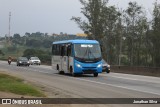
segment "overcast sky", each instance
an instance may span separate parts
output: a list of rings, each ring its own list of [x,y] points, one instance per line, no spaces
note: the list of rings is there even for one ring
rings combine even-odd
[[[8,34],[9,18],[9,12],[11,12],[11,36],[15,33],[20,33],[18,34],[24,35],[26,31],[27,32],[31,33],[36,32],[48,33],[50,34],[55,33],[59,34],[61,32],[69,34],[84,33],[78,27],[75,22],[74,22],[70,20],[72,16],[78,16],[82,17],[84,16],[80,13],[80,9],[82,6],[79,1],[80,0],[0,0],[0,36],[5,36],[3,35]],[[126,8],[129,1],[137,1],[139,5],[142,5],[148,13],[149,14],[151,14],[155,0],[110,0],[108,5],[113,5],[117,6],[121,8]]]

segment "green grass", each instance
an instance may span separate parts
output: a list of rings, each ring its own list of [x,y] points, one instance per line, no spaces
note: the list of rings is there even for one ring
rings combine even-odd
[[[30,85],[23,82],[23,80],[16,77],[11,76],[6,74],[1,74],[0,72],[0,91],[2,91],[14,93],[20,95],[36,96],[37,97],[45,97],[45,95],[37,89],[34,87]]]

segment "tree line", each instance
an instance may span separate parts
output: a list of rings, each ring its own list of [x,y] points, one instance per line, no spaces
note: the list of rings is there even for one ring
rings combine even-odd
[[[47,33],[35,32],[37,33],[30,33],[26,32],[25,35],[21,35],[17,33],[12,36],[8,38],[7,36],[1,38],[1,40],[6,40],[7,43],[9,39],[12,44],[12,46],[17,45],[19,45],[34,48],[40,47],[47,48],[51,48],[52,44],[51,46],[52,42],[57,41],[63,40],[76,39],[87,39],[84,37],[82,37],[70,34],[63,34],[62,32],[59,34],[48,35]]]
[[[81,17],[77,17],[73,16],[71,20],[75,21],[80,28],[88,35],[88,39],[95,39],[99,41],[103,48],[103,58],[107,60],[107,62],[113,65],[118,65],[143,66],[147,66],[160,67],[160,12],[160,4],[156,1],[155,1],[151,20],[147,17],[145,9],[136,2],[130,2],[128,3],[128,7],[125,9],[121,9],[117,7],[108,5],[108,0],[79,0],[83,7],[81,9],[81,13],[84,15],[86,19],[84,21]]]
[[[51,52],[52,42],[57,41],[63,40],[76,39],[86,39],[86,37],[83,37],[72,34],[65,34],[62,32],[59,34],[54,34],[50,35],[46,33],[37,32],[35,33],[30,33],[26,32],[25,35],[21,35],[17,33],[12,36],[8,38],[7,36],[3,37],[0,38],[0,41],[2,41],[6,43],[7,45],[3,47],[1,51],[0,49],[0,55],[5,57],[5,53],[6,54],[6,58],[0,58],[3,59],[3,60],[8,58],[8,54],[10,57],[10,54],[17,54],[16,57],[19,57],[19,53],[23,53],[22,57],[23,56],[27,57],[28,59],[33,56],[36,56],[40,58],[42,62],[42,63],[49,64],[51,63]],[[19,49],[22,48],[24,49]],[[21,52],[22,51],[24,52]]]

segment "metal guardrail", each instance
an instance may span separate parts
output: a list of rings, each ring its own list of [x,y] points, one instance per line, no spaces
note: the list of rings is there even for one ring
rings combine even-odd
[[[132,66],[134,67],[128,66],[111,66],[111,72],[121,73],[132,74],[138,75],[153,76],[160,77],[160,67],[138,67]]]

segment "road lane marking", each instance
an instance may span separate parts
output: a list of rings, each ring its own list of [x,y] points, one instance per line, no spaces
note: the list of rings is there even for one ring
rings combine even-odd
[[[110,76],[106,75],[108,76],[105,75],[101,75],[107,77],[112,77],[121,79],[125,79],[129,80],[138,81],[148,82],[155,83],[159,83],[160,85],[160,82],[158,81],[157,81],[149,80],[151,81],[147,80],[137,79],[133,78],[129,78],[116,76],[108,75]]]
[[[147,93],[158,95],[160,95],[160,93],[152,92],[148,91],[144,91],[140,90],[127,87],[114,85],[113,84],[109,84],[101,82],[99,82],[91,80],[84,79],[80,78],[70,77],[63,75],[56,74],[52,72],[48,72],[44,71],[46,72],[39,70],[33,70],[36,71],[43,73],[55,75],[61,76],[65,77],[64,76],[68,78],[71,78],[83,81],[85,81],[98,84],[111,86],[114,87],[116,87],[126,89],[135,91]],[[136,80],[138,79],[134,79],[126,78],[125,79]],[[21,68],[24,69],[30,70],[27,68]],[[119,78],[123,79],[125,78],[120,77]],[[115,77],[117,78],[118,77],[114,76]],[[43,67],[42,66],[42,68],[43,68]],[[113,76],[112,75],[112,77],[113,77]],[[148,81],[147,80],[147,82],[148,82]],[[150,81],[149,80],[149,82],[150,82]]]
[[[84,79],[80,78],[70,77],[63,75],[56,74],[52,72],[48,72],[44,71],[46,72],[39,70],[38,72],[49,74],[57,75],[63,77],[61,76],[65,77],[64,76],[67,78],[77,79],[78,80],[85,81],[98,84],[111,86],[114,87],[116,87],[126,89],[135,91],[147,93],[151,94],[160,95],[160,93],[151,92],[142,90],[135,89],[127,87],[115,85],[101,82],[99,82],[91,80]],[[37,73],[37,70],[33,70],[36,71]]]
[[[160,95],[160,93],[151,92],[147,91],[144,91],[140,90],[127,87],[114,85],[113,84],[109,84],[101,82],[100,82],[89,80],[84,79],[80,78],[76,78],[72,77],[72,78],[80,80],[89,82],[94,83],[101,84],[102,85],[106,85],[110,86],[115,87],[126,89],[135,91],[147,93],[151,94]]]
[[[98,84],[111,86],[114,87],[126,89],[130,90],[135,91],[146,93],[157,95],[160,95],[160,93],[153,92],[141,90],[131,88],[122,86],[115,85],[101,82],[99,82],[91,80],[84,79],[80,78],[70,77],[65,76],[68,78],[76,79],[79,80],[89,82]],[[64,75],[54,74],[53,75],[63,76],[64,78]]]
[[[130,90],[135,91],[146,93],[157,95],[160,95],[160,93],[153,92],[141,90],[131,88],[122,86],[115,85],[101,82],[99,82],[91,80],[84,79],[80,78],[70,77],[66,76],[66,78],[70,78],[79,80],[84,81],[85,81],[98,84],[104,85],[108,85],[109,86],[121,88]],[[48,71],[48,74],[58,75],[59,76],[63,76],[63,77],[66,75],[62,75],[50,73]],[[46,73],[47,73],[47,72],[46,71]]]

